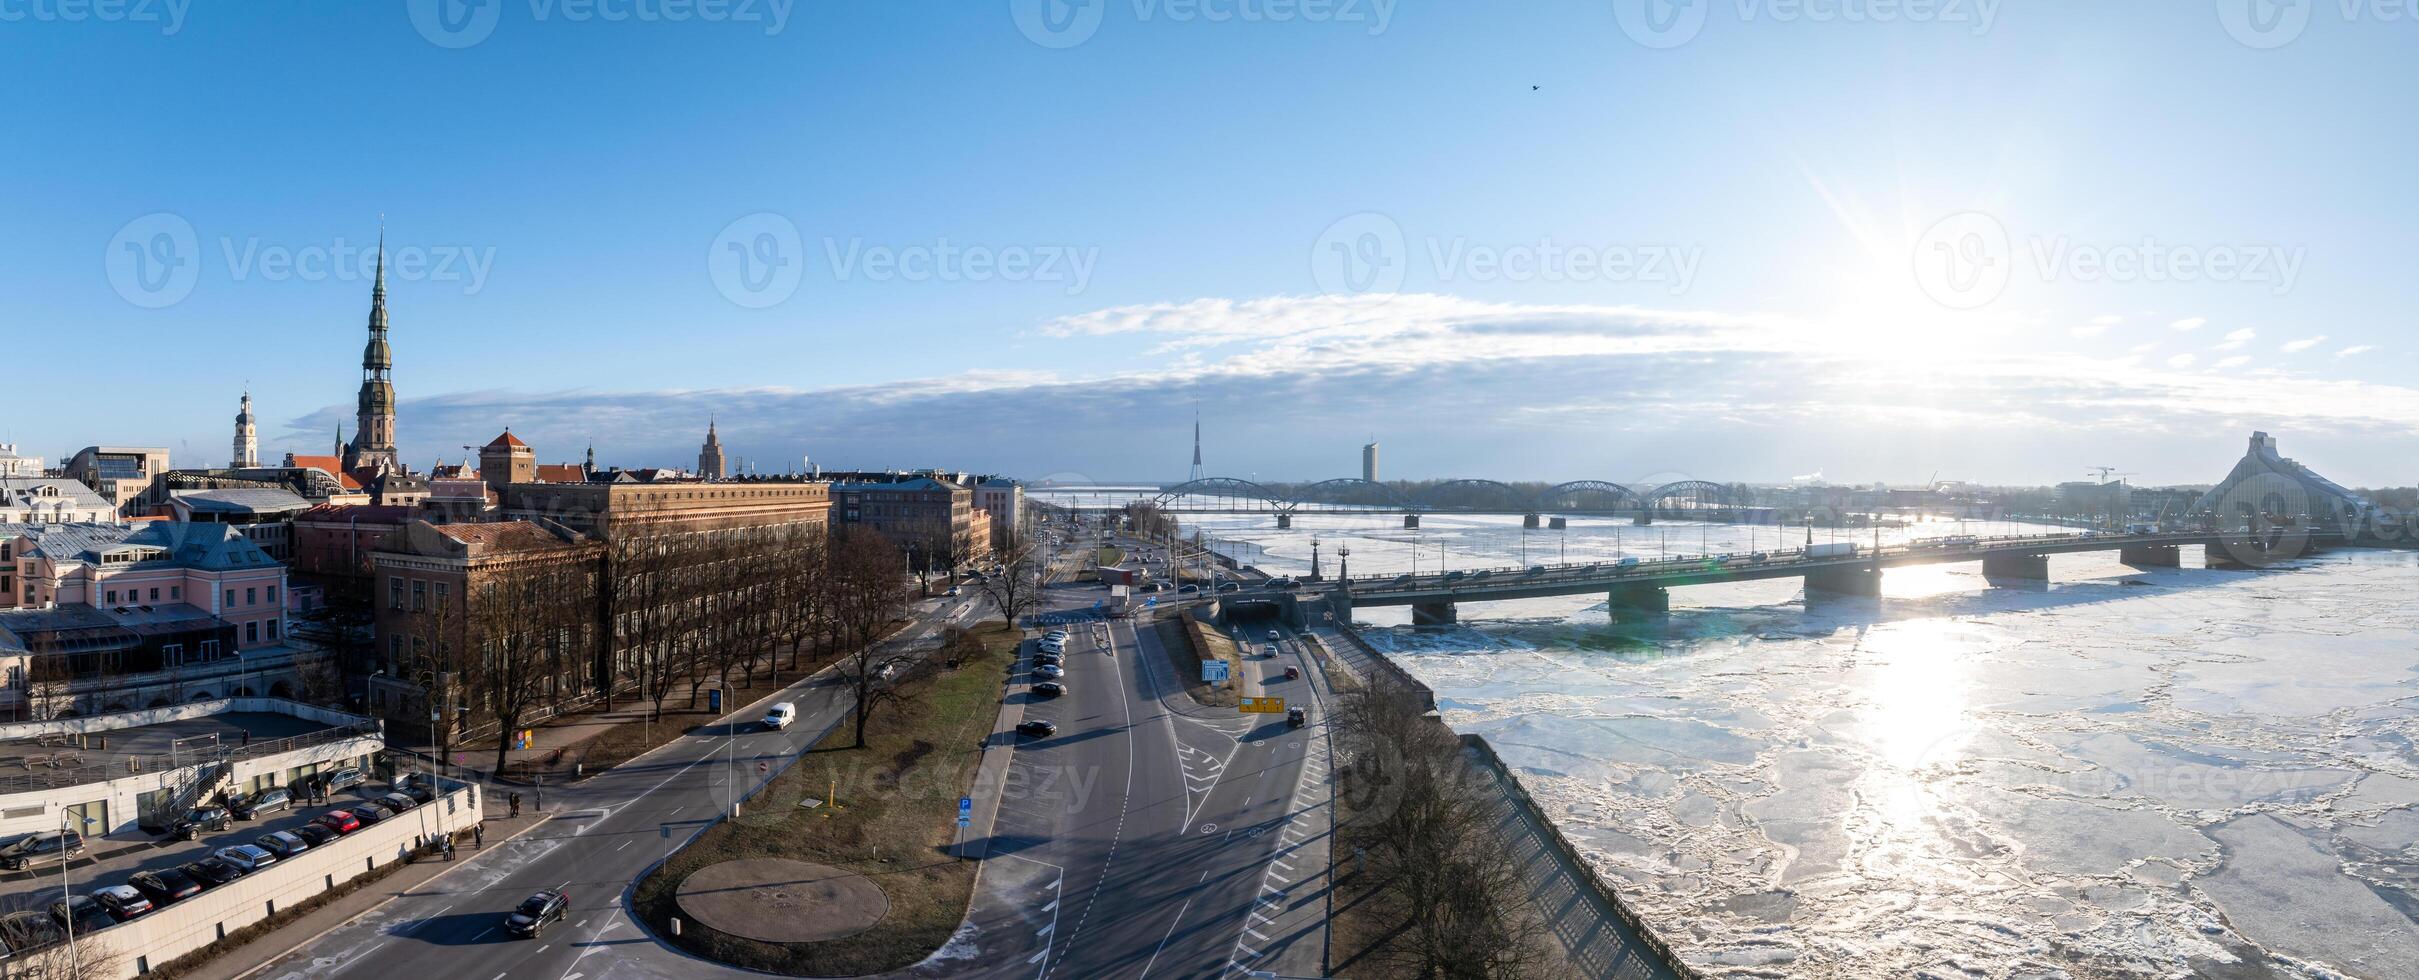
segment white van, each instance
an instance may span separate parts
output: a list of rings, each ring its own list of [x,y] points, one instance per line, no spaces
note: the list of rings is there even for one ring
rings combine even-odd
[[[763,718],[763,725],[769,730],[783,730],[795,720],[796,712],[794,704],[785,702],[774,705]]]

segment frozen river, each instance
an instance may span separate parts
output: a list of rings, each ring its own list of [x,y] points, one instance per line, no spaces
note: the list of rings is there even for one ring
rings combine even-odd
[[[1807,598],[1789,581],[1679,588],[1668,621],[1615,628],[1597,596],[1463,606],[1461,628],[1414,633],[1402,608],[1361,609],[1370,638],[1433,687],[1452,727],[1486,736],[1602,872],[1694,963],[1713,975],[1841,977],[2419,977],[2419,562],[2411,552],[2351,551],[2258,573],[2201,570],[2192,547],[2181,570],[2135,571],[2109,555],[2057,556],[2045,589],[1989,589],[1974,564],[1891,570],[1882,599]],[[1305,516],[1283,533],[1265,516],[1203,519],[1201,528],[1268,569],[1306,570],[1314,535],[1329,575],[1343,544],[1357,574],[1645,555],[1793,546],[1803,531],[1576,521],[1569,531],[1520,531],[1516,518],[1429,518],[1416,538],[1391,517]],[[1983,533],[2007,527],[1950,522],[1912,534]]]

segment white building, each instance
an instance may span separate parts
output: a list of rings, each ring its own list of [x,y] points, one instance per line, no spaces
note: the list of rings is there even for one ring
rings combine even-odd
[[[73,479],[42,478],[38,474],[33,477],[0,476],[0,525],[14,524],[45,525],[91,523],[114,524],[119,522],[119,509],[85,485]]]
[[[995,552],[1003,547],[1011,535],[1022,533],[1024,526],[1024,489],[1019,482],[1003,477],[986,477],[973,484],[974,506],[986,512],[990,519],[990,544]]]
[[[11,478],[15,477],[36,478],[44,475],[44,460],[37,456],[23,456],[18,454],[16,444],[0,443],[0,478]]]

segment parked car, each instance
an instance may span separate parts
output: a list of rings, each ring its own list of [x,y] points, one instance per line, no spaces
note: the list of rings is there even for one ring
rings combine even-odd
[[[1044,720],[1035,719],[1022,722],[1016,727],[1016,731],[1022,736],[1039,738],[1052,736],[1056,733],[1057,727],[1054,723]]]
[[[74,934],[80,937],[119,922],[103,904],[89,894],[52,902],[49,907],[49,914],[54,922],[64,928],[71,927]]]
[[[323,814],[315,819],[315,823],[339,834],[348,834],[358,830],[365,825],[351,810],[339,809]]]
[[[397,779],[393,785],[394,790],[408,796],[416,802],[424,805],[433,801],[437,795],[427,776],[416,774],[406,774]]]
[[[389,811],[373,803],[362,803],[345,808],[346,812],[353,814],[359,821],[362,826],[374,825],[392,815]]]
[[[390,792],[377,798],[374,802],[398,814],[411,810],[418,806],[418,802],[408,795],[398,792]]]
[[[1034,658],[1036,664],[1063,664],[1064,654],[1046,653],[1037,653]]]
[[[221,886],[230,883],[244,875],[244,870],[234,864],[216,857],[206,857],[200,860],[189,862],[178,866],[178,870],[204,884],[205,888]]]
[[[85,846],[81,834],[74,831],[37,833],[16,842],[0,853],[0,868],[13,871],[22,870],[45,861],[56,863],[62,854],[70,859],[81,853]]]
[[[265,814],[290,810],[294,804],[290,790],[282,787],[270,787],[250,795],[237,797],[229,802],[228,809],[239,820],[253,820]]]
[[[66,934],[58,922],[44,911],[22,911],[0,916],[0,940],[4,940],[11,955],[66,941]]]
[[[546,926],[567,917],[568,896],[558,891],[541,890],[528,897],[505,918],[503,926],[508,933],[526,938],[537,938]]]
[[[203,889],[203,884],[180,869],[172,867],[138,873],[131,876],[127,882],[155,907],[163,906],[199,894]]]
[[[214,857],[235,867],[245,874],[255,873],[279,861],[277,854],[261,847],[249,844],[240,844],[220,848],[213,852]]]
[[[331,794],[362,785],[366,782],[366,777],[359,769],[347,767],[328,774],[324,777],[325,791]]]
[[[319,847],[331,842],[341,836],[341,832],[322,822],[312,822],[295,828],[288,832],[301,839],[310,847]]]
[[[1035,672],[1038,676],[1055,679],[1065,676],[1065,671],[1063,667],[1055,664],[1043,664],[1035,667]]]
[[[198,840],[203,833],[224,831],[231,828],[233,820],[231,813],[226,807],[210,804],[195,807],[186,816],[173,824],[171,830],[174,835],[185,840]]]
[[[310,843],[296,832],[280,831],[258,837],[254,842],[255,846],[274,855],[281,860],[290,858],[309,849]]]
[[[144,893],[128,885],[118,884],[104,886],[91,892],[90,896],[118,922],[127,921],[152,911],[153,903]]]
[[[1064,684],[1056,681],[1049,681],[1034,685],[1031,690],[1037,696],[1053,698],[1063,696],[1067,690]]]

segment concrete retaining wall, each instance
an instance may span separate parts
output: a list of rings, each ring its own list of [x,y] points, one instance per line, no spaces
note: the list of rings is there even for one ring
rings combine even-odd
[[[406,858],[421,842],[469,828],[481,819],[478,785],[450,782],[451,791],[431,802],[256,873],[79,940],[80,949],[94,943],[120,957],[115,977],[131,979],[365,873]]]

